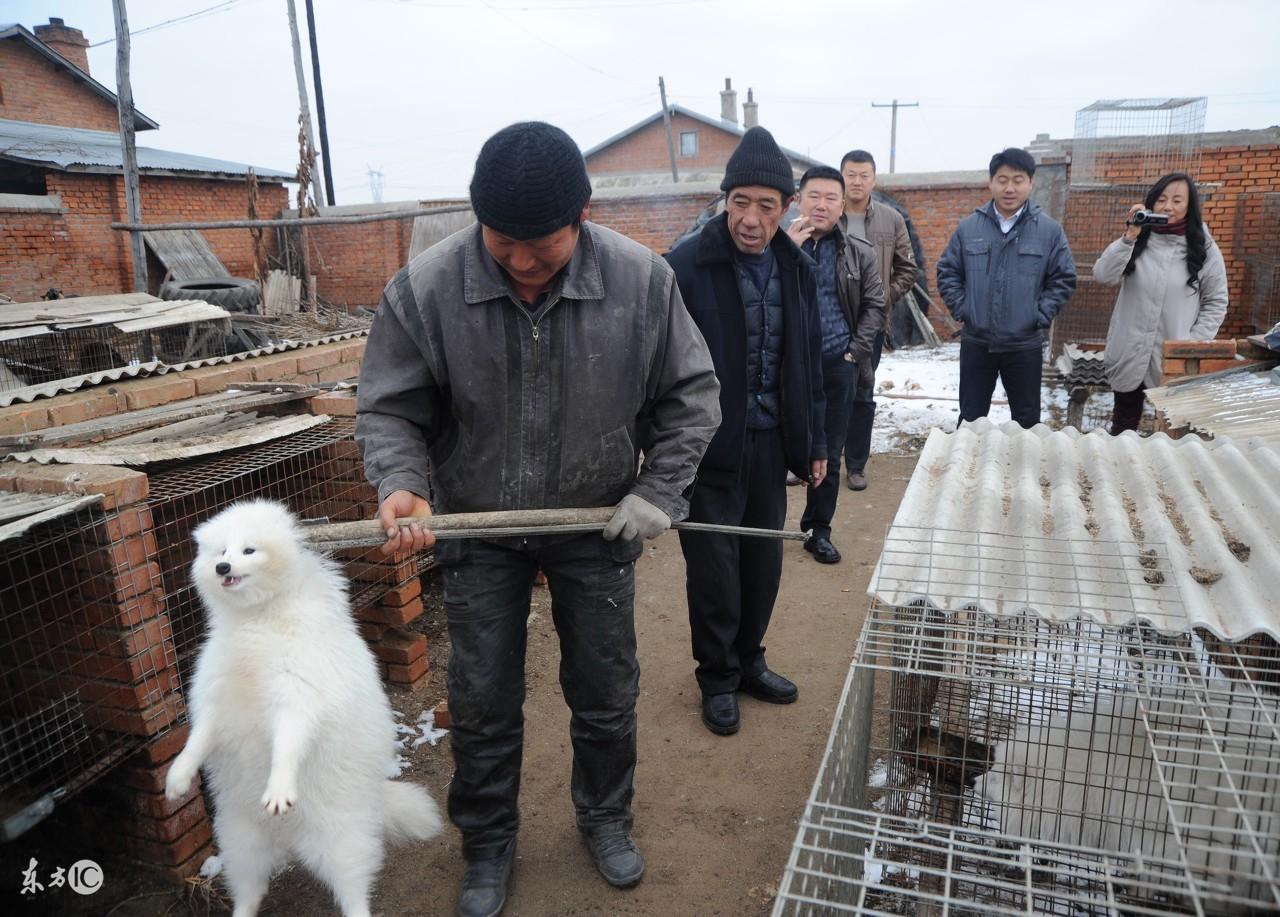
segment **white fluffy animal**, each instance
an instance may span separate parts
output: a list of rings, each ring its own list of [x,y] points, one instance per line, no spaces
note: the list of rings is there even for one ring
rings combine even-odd
[[[214,828],[236,917],[254,917],[273,871],[297,859],[330,886],[345,917],[368,916],[370,892],[383,862],[384,841],[426,840],[439,832],[442,823],[435,803],[422,787],[389,779],[388,768],[395,756],[395,724],[372,654],[359,635],[349,607],[344,579],[334,564],[306,547],[297,520],[280,504],[258,501],[235,504],[196,529],[197,554],[192,577],[208,612],[208,636],[199,653],[187,697],[191,722],[191,737],[168,771],[166,793],[171,800],[187,794],[201,766],[215,803]]]

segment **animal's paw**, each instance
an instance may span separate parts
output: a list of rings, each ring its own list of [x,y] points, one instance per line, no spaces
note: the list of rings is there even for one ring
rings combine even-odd
[[[165,790],[166,799],[172,802],[184,797],[190,792],[196,771],[180,754],[170,767],[166,777]]]
[[[264,810],[270,815],[281,815],[287,813],[295,803],[297,798],[297,790],[292,781],[272,776],[269,780],[267,788],[261,800]]]

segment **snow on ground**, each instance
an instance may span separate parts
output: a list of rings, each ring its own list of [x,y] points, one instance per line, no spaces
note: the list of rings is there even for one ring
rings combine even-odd
[[[933,348],[919,347],[884,353],[876,374],[876,409],[872,442],[872,453],[918,452],[932,429],[955,430],[959,414],[959,342]],[[1060,421],[1066,414],[1067,394],[1065,388],[1042,388],[1042,421]],[[1007,405],[993,403],[1008,400],[1002,386],[997,380],[989,417],[992,422],[999,424],[1011,420]],[[908,394],[911,398],[888,397]]]

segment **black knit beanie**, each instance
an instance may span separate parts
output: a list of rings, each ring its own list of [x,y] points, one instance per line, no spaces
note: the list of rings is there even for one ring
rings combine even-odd
[[[591,186],[581,152],[569,135],[559,128],[543,122],[520,122],[502,129],[487,140],[479,153],[470,187],[471,204],[479,223],[514,239],[526,240],[548,235],[573,222],[591,197]]]
[[[795,194],[795,184],[791,163],[781,151],[769,131],[756,125],[745,132],[739,144],[728,160],[725,176],[720,187],[725,192],[744,186],[762,186],[778,189],[785,198]]]

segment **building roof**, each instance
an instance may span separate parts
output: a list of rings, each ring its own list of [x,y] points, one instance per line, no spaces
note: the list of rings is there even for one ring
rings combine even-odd
[[[119,133],[0,119],[0,159],[61,171],[97,173],[120,173],[124,167]],[[241,179],[251,167],[259,178],[271,181],[293,181],[296,177],[291,173],[211,158],[138,146],[136,152],[139,170],[142,174]]]
[[[735,122],[710,117],[676,104],[672,104],[668,107],[672,115],[680,114],[740,138],[747,130]],[[638,122],[584,152],[584,158],[589,158],[655,122],[663,118],[663,111],[659,111]],[[826,164],[812,158],[784,147],[779,148],[792,161],[809,167]]]
[[[1280,606],[1275,589],[1280,571],[1280,451],[1261,444],[1125,434],[1114,438],[1105,432],[1052,431],[1042,425],[1026,431],[1011,423],[998,427],[983,419],[951,433],[931,432],[890,529],[868,591],[884,605],[903,606],[922,602],[948,612],[972,608],[999,615],[1031,614],[1057,623],[1083,616],[1116,627],[1143,621],[1166,635],[1205,628],[1221,639],[1236,641],[1262,632],[1280,640]]]
[[[95,79],[88,73],[39,40],[34,34],[18,23],[0,23],[0,39],[9,39],[19,41],[50,61],[56,66],[66,70],[73,79],[84,83],[87,88],[115,107],[118,103],[116,94]],[[137,132],[159,128],[158,123],[143,114],[134,107],[134,127]]]

